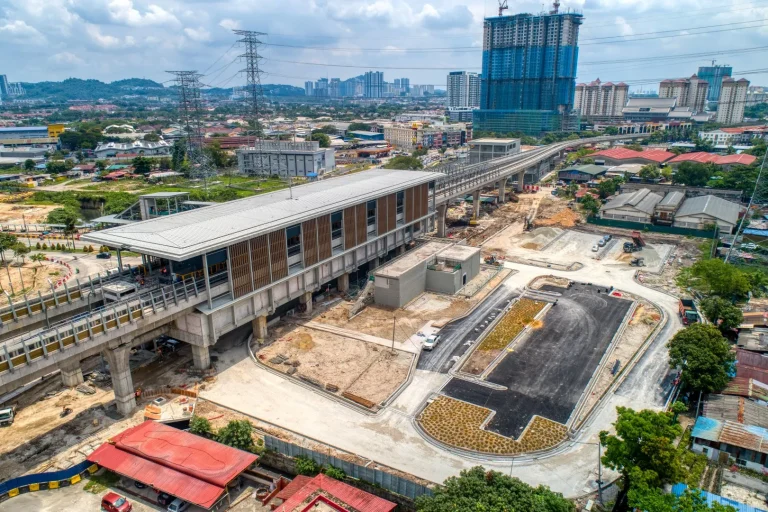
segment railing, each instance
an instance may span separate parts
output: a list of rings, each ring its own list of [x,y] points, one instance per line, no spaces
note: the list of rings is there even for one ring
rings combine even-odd
[[[122,272],[107,272],[103,278],[100,273],[95,280],[92,276],[88,276],[88,281],[81,283],[79,278],[75,278],[76,286],[71,288],[65,280],[63,284],[63,289],[53,290],[45,295],[38,291],[37,296],[30,298],[24,295],[23,301],[13,302],[9,300],[9,304],[0,309],[0,328],[4,327],[7,323],[19,320],[19,319],[41,313],[48,309],[56,308],[61,304],[70,303],[78,299],[84,299],[89,291],[92,296],[99,291],[103,285],[120,280],[131,274],[130,265]]]
[[[505,177],[521,167],[539,163],[545,159],[564,149],[588,144],[643,137],[651,134],[630,134],[619,136],[608,136],[566,141],[530,151],[475,164],[465,165],[455,163],[429,170],[443,173],[445,176],[437,181],[435,192],[437,196],[442,196],[446,198],[470,191],[495,179]]]
[[[201,292],[206,290],[205,279],[185,281],[155,288],[123,301],[107,304],[92,311],[64,321],[45,329],[23,335],[0,343],[0,374],[31,363],[41,358],[47,358],[49,354],[64,350],[73,345],[78,345],[83,341],[143,318],[153,315],[183,301],[187,302],[198,298]],[[228,272],[222,272],[210,277],[211,287],[228,281]]]

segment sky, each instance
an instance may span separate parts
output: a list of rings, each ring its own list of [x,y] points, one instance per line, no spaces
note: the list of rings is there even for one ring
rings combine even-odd
[[[197,70],[205,75],[201,81],[208,86],[230,87],[244,84],[234,28],[264,32],[262,83],[282,83],[303,86],[305,81],[324,77],[345,79],[370,70],[383,70],[386,82],[402,77],[410,78],[411,84],[432,84],[443,89],[449,70],[480,71],[483,17],[497,15],[497,0],[169,0],[0,0],[0,74],[6,74],[10,81],[35,82],[76,77],[110,81],[135,77],[164,82],[170,80],[167,70]],[[748,78],[753,85],[768,84],[768,73],[741,73],[765,68],[768,58],[768,0],[562,0],[561,11],[573,9],[585,15],[580,37],[578,81],[628,81],[634,90],[657,88],[659,79],[689,76],[713,60],[734,66],[734,75]],[[551,6],[540,2],[512,0],[507,15],[522,12],[537,13]]]

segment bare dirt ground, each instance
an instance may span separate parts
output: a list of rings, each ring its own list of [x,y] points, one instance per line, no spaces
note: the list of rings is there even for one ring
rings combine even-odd
[[[534,227],[545,227],[554,226],[562,228],[569,228],[584,222],[584,215],[576,211],[568,206],[570,200],[547,196],[542,199],[539,205],[537,214],[534,223]]]
[[[16,224],[21,225],[25,222],[28,224],[45,223],[49,212],[58,207],[55,205],[23,205],[8,203],[0,203],[0,223],[5,224]]]
[[[12,288],[15,296],[21,297],[25,291],[29,296],[34,296],[39,291],[44,294],[50,292],[50,284],[48,278],[55,283],[62,277],[66,275],[70,271],[63,265],[47,261],[39,263],[35,263],[27,261],[23,266],[17,263],[10,265],[5,268],[0,267],[0,288],[10,292]]]
[[[346,391],[375,403],[379,403],[389,397],[406,378],[413,358],[412,354],[398,351],[394,353],[382,346],[335,334],[302,326],[298,326],[286,332],[279,338],[258,352],[257,356],[261,362],[283,373],[287,373],[292,368],[296,368],[295,377],[307,377],[319,383],[324,387],[328,385],[336,386],[339,394]],[[285,362],[277,363],[272,359],[281,354],[289,359]]]
[[[430,320],[433,326],[439,327],[464,314],[475,304],[481,301],[512,272],[507,269],[503,269],[470,298],[460,297],[451,297],[429,293],[422,294],[403,309],[395,310],[374,304],[368,306],[350,320],[349,311],[353,304],[346,301],[338,303],[324,312],[314,317],[313,321],[336,326],[387,339],[392,339],[393,318],[396,318],[394,340],[404,342],[419,331]],[[423,303],[425,307],[411,307],[411,305]]]
[[[616,360],[620,361],[620,369],[627,365],[636,352],[640,349],[647,338],[658,324],[661,318],[659,310],[648,301],[634,297],[638,302],[637,306],[625,329],[619,338],[596,376],[591,393],[586,399],[583,407],[581,417],[585,417],[615,380],[619,374],[613,375],[612,371]]]
[[[736,485],[724,482],[721,487],[719,495],[747,505],[761,509],[765,509],[765,496],[755,491]]]
[[[678,287],[676,283],[676,277],[682,269],[692,266],[701,256],[701,251],[699,248],[700,241],[680,238],[676,247],[659,272],[655,273],[651,272],[646,272],[642,268],[638,274],[638,280],[649,287],[675,295],[685,295],[685,292]]]
[[[140,400],[138,410],[129,418],[123,419],[117,414],[113,403],[114,397],[110,381],[86,383],[95,390],[95,394],[87,394],[62,386],[60,376],[56,375],[13,399],[9,402],[17,405],[16,419],[12,425],[0,429],[0,481],[27,473],[64,469],[82,461],[84,457],[108,438],[129,427],[143,421],[144,407],[149,400]],[[179,370],[191,364],[191,354],[188,349],[182,349],[178,355],[168,359],[160,359],[132,371],[134,386],[148,389],[166,385],[175,386],[193,386],[196,380]],[[85,373],[100,367],[100,358],[96,356],[80,362]],[[65,406],[71,408],[73,412],[63,417],[59,416]]]

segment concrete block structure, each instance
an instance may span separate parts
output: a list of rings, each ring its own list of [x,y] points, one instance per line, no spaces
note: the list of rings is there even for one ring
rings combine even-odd
[[[301,142],[277,141],[261,141],[256,146],[241,149],[236,151],[239,171],[246,174],[287,176],[300,177],[321,176],[326,172],[335,170],[335,150],[331,148],[320,148],[319,142],[315,141]]]
[[[394,308],[401,308],[426,291],[452,295],[457,292],[479,273],[480,265],[480,250],[476,248],[434,241],[423,245],[387,265],[375,270],[375,279],[374,300],[378,304]]]
[[[521,144],[520,139],[508,138],[482,138],[470,141],[470,163],[477,163],[521,153]]]

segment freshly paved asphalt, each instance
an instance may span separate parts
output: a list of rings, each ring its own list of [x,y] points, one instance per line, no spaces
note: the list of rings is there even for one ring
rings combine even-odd
[[[563,293],[556,305],[545,314],[542,327],[533,331],[500,362],[487,378],[489,382],[508,387],[504,392],[463,380],[453,379],[442,391],[449,396],[492,409],[497,412],[486,428],[505,436],[518,438],[535,414],[560,423],[566,423],[622,320],[631,306],[632,302],[607,295],[604,288],[576,284],[569,290],[553,287],[544,290]]]

